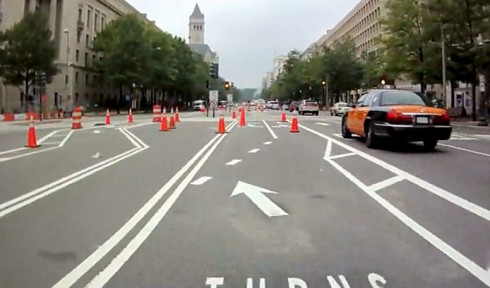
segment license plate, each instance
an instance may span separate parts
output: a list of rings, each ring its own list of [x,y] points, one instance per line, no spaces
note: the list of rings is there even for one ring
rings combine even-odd
[[[415,123],[418,124],[429,124],[429,120],[428,117],[422,116],[424,117],[416,117],[415,119]]]

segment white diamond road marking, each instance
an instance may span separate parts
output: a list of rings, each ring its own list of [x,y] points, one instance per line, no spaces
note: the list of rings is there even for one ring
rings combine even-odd
[[[254,149],[253,149],[249,151],[247,152],[251,154],[252,154],[257,152],[261,150],[257,148],[256,148]]]
[[[211,179],[213,178],[208,176],[207,176],[203,176],[199,178],[191,183],[189,184],[194,185],[201,185],[205,183]]]

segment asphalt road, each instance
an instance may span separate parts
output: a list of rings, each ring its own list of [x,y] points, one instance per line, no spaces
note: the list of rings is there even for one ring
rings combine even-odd
[[[290,122],[281,123],[278,111],[247,112],[247,127],[241,127],[226,114],[227,134],[217,134],[217,118],[208,118],[202,113],[182,113],[176,130],[160,132],[158,123],[151,123],[150,115],[135,115],[135,124],[127,124],[124,117],[113,117],[111,127],[97,126],[104,118],[85,119],[83,130],[70,130],[69,120],[36,127],[41,148],[24,150],[27,125],[0,124],[0,288],[27,287],[166,287],[174,288],[215,287],[239,288],[410,287],[490,287],[490,133],[488,129],[474,130],[457,129],[450,141],[442,141],[435,152],[424,152],[419,143],[394,146],[389,143],[377,150],[367,149],[360,139],[341,139],[340,134],[340,116],[299,116],[300,133],[289,133]]]

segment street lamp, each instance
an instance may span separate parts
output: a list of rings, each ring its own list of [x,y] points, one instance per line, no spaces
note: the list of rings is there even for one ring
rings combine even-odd
[[[69,93],[68,85],[69,79],[69,75],[68,77],[69,69],[69,55],[70,51],[69,46],[69,31],[68,29],[64,29],[64,34],[66,34],[66,65],[65,82],[66,94],[68,97]]]

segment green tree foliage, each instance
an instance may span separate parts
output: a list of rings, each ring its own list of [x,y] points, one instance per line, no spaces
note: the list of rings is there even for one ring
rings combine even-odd
[[[398,0],[388,0],[386,7],[388,11],[386,16],[382,23],[385,32],[382,40],[385,50],[385,54],[386,70],[397,76],[404,76],[416,83],[421,84],[421,91],[424,92],[428,83],[432,82],[434,76],[440,79],[440,67],[434,66],[434,63],[439,63],[435,59],[441,59],[440,54],[433,47],[431,41],[431,35],[426,28],[431,21],[427,9],[416,1]]]
[[[453,80],[463,81],[472,84],[473,105],[472,110],[473,119],[476,120],[476,88],[479,83],[479,74],[488,75],[488,70],[489,56],[488,52],[490,44],[485,40],[489,40],[489,30],[490,26],[489,22],[490,16],[489,4],[488,0],[428,0],[426,6],[431,13],[433,23],[437,23],[439,30],[444,32],[446,45],[450,59],[450,64],[449,66]]]
[[[138,87],[142,86],[153,91],[162,91],[171,96],[179,96],[184,103],[200,98],[207,93],[205,85],[209,77],[209,67],[200,56],[191,51],[183,39],[161,31],[150,25],[144,23],[135,15],[127,14],[109,23],[102,32],[98,34],[93,44],[93,50],[104,57],[95,63],[95,68],[101,72],[103,81],[113,86],[121,88],[121,98],[123,88],[131,89],[133,82]]]
[[[58,73],[57,67],[53,64],[56,58],[56,46],[54,42],[51,38],[52,34],[49,28],[48,18],[41,12],[27,13],[22,20],[14,25],[3,33],[0,38],[0,42],[3,48],[0,51],[0,74],[6,84],[19,86],[23,84],[25,89],[25,97],[34,83],[37,73],[46,73],[47,83],[51,82],[53,76]]]
[[[298,100],[306,98],[311,98],[325,103],[326,89],[328,87],[328,94],[334,96],[327,100],[331,103],[338,100],[340,94],[355,89],[360,88],[364,73],[364,66],[361,60],[356,56],[354,41],[346,39],[331,47],[319,52],[307,60],[301,59],[299,51],[291,51],[285,64],[283,73],[274,83],[271,88],[262,92],[262,97],[266,99],[293,100]],[[325,85],[327,81],[329,85]]]

